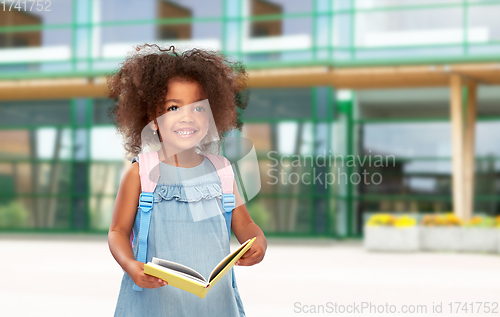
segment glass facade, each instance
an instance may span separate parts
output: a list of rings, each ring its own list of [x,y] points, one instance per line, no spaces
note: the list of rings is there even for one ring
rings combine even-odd
[[[223,50],[227,54],[243,60],[250,67],[275,66],[279,64],[308,64],[320,62],[343,65],[355,65],[359,63],[391,64],[431,60],[492,60],[500,51],[500,27],[495,14],[500,8],[499,1],[465,1],[451,0],[429,1],[317,0],[313,1],[249,0],[236,1],[220,0],[200,1],[148,0],[144,1],[86,0],[75,1],[55,0],[49,6],[17,7],[6,4],[8,10],[0,11],[0,62],[1,78],[40,76],[49,74],[63,76],[80,71],[100,75],[115,69],[134,45],[146,42],[171,43],[187,48],[196,46]]]
[[[500,50],[500,24],[495,13],[500,11],[500,1],[467,0],[412,1],[392,0],[335,0],[295,1],[273,0],[144,0],[51,0],[51,6],[0,10],[0,83],[16,79],[83,77],[99,77],[115,70],[135,45],[146,43],[174,44],[182,48],[199,47],[217,49],[245,63],[248,69],[319,65],[339,66],[419,64],[446,61],[479,62],[496,61]],[[451,130],[449,116],[449,91],[445,89],[392,89],[373,91],[345,91],[330,87],[295,87],[291,88],[251,88],[249,105],[242,116],[244,127],[240,135],[253,140],[259,159],[262,188],[260,194],[246,205],[252,216],[268,235],[361,236],[363,214],[375,211],[439,212],[451,210]],[[9,101],[0,97],[0,230],[72,231],[105,232],[109,226],[114,201],[124,169],[122,142],[110,122],[107,112],[112,102],[103,98],[81,98]],[[493,89],[480,87],[479,95],[476,152],[475,210],[490,214],[499,214],[500,173],[500,148],[494,137],[500,133],[500,111],[495,103],[500,97]],[[348,163],[352,154],[375,161],[353,164]]]
[[[381,154],[385,164],[366,164],[367,170],[372,173],[380,173],[382,181],[378,184],[368,184],[357,188],[359,197],[356,207],[359,213],[369,213],[377,211],[414,212],[452,212],[452,162],[451,125],[449,117],[449,91],[443,87],[430,89],[400,89],[358,92],[357,97],[358,101],[359,115],[355,123],[354,133],[359,135],[357,153],[370,154],[374,157]],[[500,131],[500,113],[495,106],[500,95],[495,87],[480,87],[477,112],[478,116],[475,129],[475,201],[474,212],[492,215],[500,214],[500,204],[498,200],[500,155],[500,147],[494,138]]]

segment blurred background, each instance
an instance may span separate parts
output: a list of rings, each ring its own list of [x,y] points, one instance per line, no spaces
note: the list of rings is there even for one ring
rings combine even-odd
[[[373,222],[383,226],[396,222],[389,216],[408,215],[419,221],[427,214],[448,215],[443,225],[455,226],[478,215],[492,218],[500,215],[500,61],[500,0],[163,0],[92,0],[0,1],[0,234],[3,238],[0,249],[13,260],[35,255],[39,260],[36,268],[20,264],[13,269],[9,261],[2,262],[1,271],[12,273],[3,278],[10,287],[2,293],[4,314],[10,316],[40,315],[67,316],[67,309],[82,307],[72,315],[97,315],[93,309],[102,308],[103,317],[113,312],[122,272],[111,256],[105,242],[115,199],[124,169],[128,166],[121,141],[106,112],[113,103],[106,98],[105,75],[116,71],[134,45],[147,43],[216,49],[245,64],[249,73],[250,102],[241,116],[244,130],[233,134],[252,140],[258,155],[262,189],[247,205],[251,215],[270,240],[267,258],[256,270],[237,268],[242,296],[250,316],[292,315],[295,301],[320,304],[338,297],[346,301],[365,299],[383,300],[423,299],[428,304],[435,300],[468,300],[471,288],[477,300],[500,298],[498,259],[486,255],[421,253],[407,257],[365,253],[359,243],[366,230],[364,225],[371,214],[383,214]],[[325,186],[325,173],[336,176],[336,181]],[[400,238],[382,233],[382,243]],[[31,292],[17,278],[30,279]],[[495,246],[500,252],[500,234],[496,234]],[[383,165],[373,164],[377,156],[383,157]],[[23,304],[29,298],[38,311]],[[357,180],[368,172],[368,183]],[[273,286],[284,285],[279,296]],[[56,263],[68,264],[63,270],[57,269]],[[315,245],[300,246],[306,239]],[[408,226],[408,218],[402,218],[403,227]],[[309,259],[317,265],[312,273]],[[299,167],[290,164],[300,158]],[[436,219],[426,224],[439,224]]]
[[[466,219],[473,211],[492,216],[499,214],[500,170],[500,145],[496,138],[500,133],[499,81],[500,25],[500,1],[474,0],[336,0],[296,1],[274,0],[178,0],[119,1],[115,0],[54,0],[49,3],[29,6],[5,0],[5,10],[0,11],[0,226],[3,231],[70,232],[107,233],[114,200],[125,165],[123,147],[107,115],[111,102],[105,98],[106,88],[103,76],[116,70],[134,45],[148,42],[217,49],[245,63],[250,74],[250,103],[243,115],[244,127],[241,135],[253,140],[260,159],[262,190],[247,206],[267,235],[294,236],[362,237],[365,214],[376,212],[454,212]],[[351,155],[392,156],[386,167],[308,164],[272,170],[269,154],[288,163],[297,155],[318,157],[320,163],[330,157],[347,158]],[[347,177],[363,171],[380,174],[369,184],[340,181],[328,186],[308,178],[310,184],[282,182],[270,185],[279,172],[302,174],[314,170],[318,173],[346,173]],[[473,110],[453,119],[450,109],[468,106]]]

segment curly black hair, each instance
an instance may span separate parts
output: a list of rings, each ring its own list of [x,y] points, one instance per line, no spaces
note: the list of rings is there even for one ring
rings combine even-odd
[[[248,93],[246,89],[247,75],[244,65],[240,62],[230,60],[220,52],[194,48],[180,53],[176,52],[175,47],[162,48],[156,44],[143,44],[135,47],[136,53],[127,57],[116,73],[105,75],[108,87],[108,97],[116,103],[109,109],[108,114],[118,131],[123,137],[125,150],[133,156],[137,155],[143,150],[142,146],[155,143],[158,137],[151,135],[145,140],[141,134],[145,126],[156,118],[163,109],[169,81],[173,79],[179,79],[197,82],[200,86],[208,99],[219,138],[222,143],[227,132],[236,129],[241,131],[243,123],[240,118],[241,112],[246,108],[248,101]]]

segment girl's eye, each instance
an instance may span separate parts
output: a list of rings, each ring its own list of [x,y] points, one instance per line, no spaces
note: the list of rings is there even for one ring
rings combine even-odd
[[[194,109],[197,111],[201,111],[199,112],[205,111],[204,107],[200,106],[199,106]]]
[[[178,109],[178,106],[171,106],[167,108],[167,111],[174,111]]]

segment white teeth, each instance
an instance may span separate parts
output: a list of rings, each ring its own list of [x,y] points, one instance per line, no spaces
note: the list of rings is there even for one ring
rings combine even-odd
[[[177,134],[182,135],[187,135],[192,134],[196,131],[193,131],[187,132],[175,131]]]

